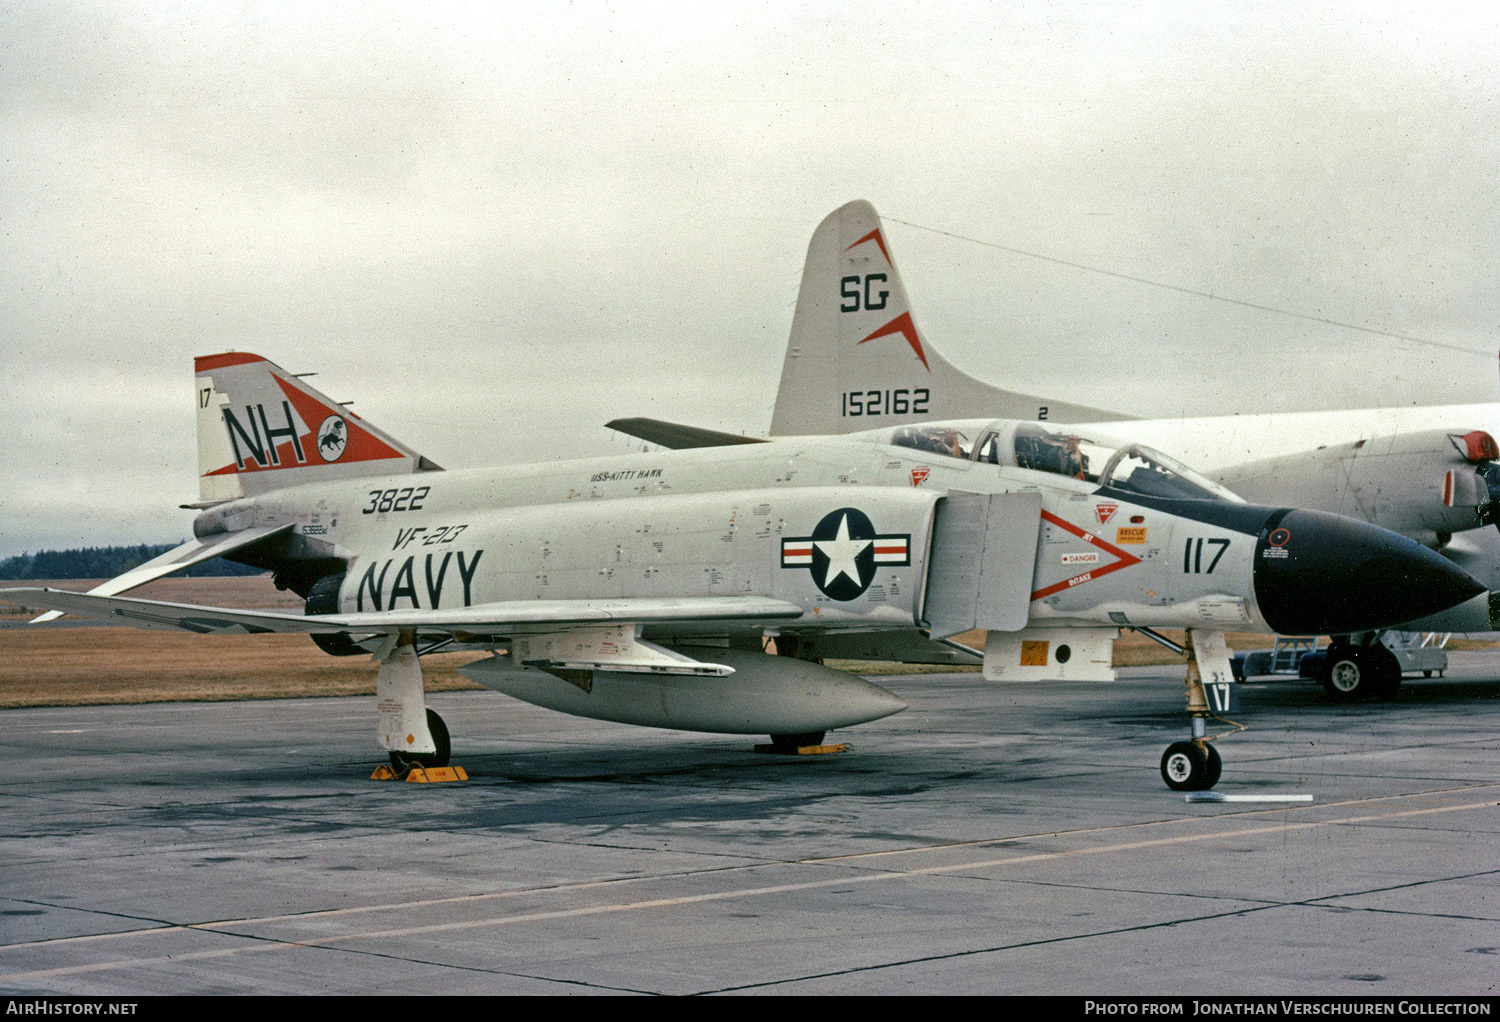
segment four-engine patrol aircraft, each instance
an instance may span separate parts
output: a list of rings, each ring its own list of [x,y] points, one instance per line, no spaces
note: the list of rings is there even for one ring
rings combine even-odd
[[[972,629],[985,629],[984,676],[993,680],[1111,679],[1111,646],[1121,627],[1187,629],[1194,657],[1187,670],[1194,740],[1174,743],[1162,758],[1162,775],[1173,788],[1211,787],[1222,765],[1207,736],[1202,682],[1229,679],[1222,629],[1339,634],[1385,627],[1458,605],[1484,591],[1480,582],[1424,546],[1371,524],[1313,510],[1248,504],[1168,457],[1136,444],[1085,447],[1026,422],[992,421],[967,439],[947,426],[894,426],[849,436],[788,439],[492,469],[446,471],[257,354],[227,353],[196,360],[201,489],[193,541],[86,594],[32,588],[0,590],[2,599],[127,625],[208,633],[305,632],[330,654],[370,653],[379,660],[377,740],[399,766],[447,761],[448,729],[425,705],[419,656],[442,648],[489,654],[462,670],[480,684],[546,707],[595,718],[708,732],[767,733],[782,747],[816,744],[824,731],[881,718],[905,706],[894,694],[820,662],[826,656],[946,663],[979,657],[945,640]],[[166,603],[120,596],[130,588],[218,554],[274,571],[276,583],[306,598],[306,615]]]
[[[1500,510],[1500,448],[1486,430],[1500,422],[1500,405],[1488,404],[1129,421],[1117,413],[1012,391],[979,382],[944,360],[918,328],[874,207],[858,200],[839,208],[821,223],[811,239],[771,427],[771,435],[846,434],[882,426],[942,421],[963,437],[978,438],[994,416],[1051,423],[1088,424],[1082,428],[1026,427],[1030,434],[1055,442],[1108,448],[1110,436],[1126,436],[1162,449],[1196,467],[1214,481],[1250,501],[1330,511],[1383,526],[1437,549],[1494,589],[1500,589],[1500,534],[1480,527]],[[1337,699],[1393,690],[1400,680],[1400,666],[1373,631],[1336,640],[1323,664],[1323,686]],[[1458,609],[1412,627],[1423,630],[1482,632],[1500,627],[1490,614],[1497,601],[1483,594]],[[622,420],[616,427],[672,447],[683,438],[649,420]],[[1025,464],[1020,433],[1007,456]]]

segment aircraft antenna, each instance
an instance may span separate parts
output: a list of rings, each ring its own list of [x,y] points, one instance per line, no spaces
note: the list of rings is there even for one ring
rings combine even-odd
[[[1449,343],[1422,338],[1404,333],[1344,322],[1264,304],[1224,296],[1195,289],[1111,270],[1000,244],[883,215],[881,219],[975,244],[1072,268],[1194,296],[1338,327],[1446,349],[1471,355],[1488,357],[1491,353]]]

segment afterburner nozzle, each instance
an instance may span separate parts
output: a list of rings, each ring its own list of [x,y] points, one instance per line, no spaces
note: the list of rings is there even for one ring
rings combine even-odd
[[[1312,509],[1278,510],[1268,518],[1257,539],[1253,571],[1255,595],[1263,618],[1279,635],[1342,634],[1386,628],[1430,615],[1464,602],[1485,591],[1485,586],[1451,561],[1412,540],[1371,524]]]

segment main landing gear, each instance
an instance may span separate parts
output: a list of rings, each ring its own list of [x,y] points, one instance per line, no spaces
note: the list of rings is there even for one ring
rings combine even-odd
[[[1318,674],[1318,680],[1329,697],[1337,701],[1351,701],[1367,697],[1386,698],[1394,697],[1402,680],[1400,663],[1394,653],[1378,640],[1377,633],[1359,637],[1368,640],[1362,643],[1353,642],[1350,637],[1339,637],[1329,646]]]
[[[393,771],[403,774],[413,768],[443,767],[449,765],[451,753],[451,744],[449,732],[443,719],[429,707],[425,712],[426,723],[436,749],[431,753],[408,752],[403,750],[390,750],[388,755]]]
[[[450,735],[444,721],[437,713],[426,707],[421,666],[411,633],[403,633],[391,640],[391,647],[383,656],[377,678],[378,744],[387,751],[392,769],[401,776],[416,768],[448,767],[451,753]]]
[[[1243,730],[1243,726],[1219,717],[1211,711],[1204,688],[1205,676],[1210,684],[1232,683],[1229,652],[1222,632],[1199,632],[1188,630],[1185,650],[1188,660],[1185,683],[1192,733],[1191,740],[1171,743],[1163,754],[1160,765],[1162,778],[1171,789],[1179,791],[1200,791],[1212,788],[1220,779],[1223,765],[1221,756],[1211,743],[1214,739]],[[1233,725],[1234,730],[1211,736],[1207,735],[1207,721],[1209,717]]]

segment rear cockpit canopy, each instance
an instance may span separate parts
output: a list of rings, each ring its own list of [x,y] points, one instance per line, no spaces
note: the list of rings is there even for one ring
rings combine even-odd
[[[968,435],[958,428],[942,425],[925,424],[895,428],[888,441],[893,446],[905,447],[958,459],[971,460],[971,453]]]

